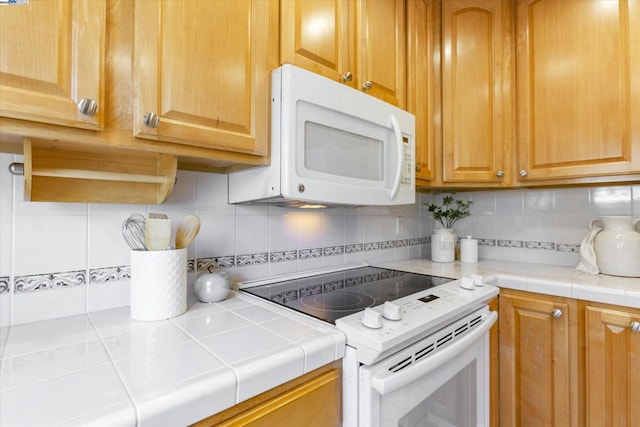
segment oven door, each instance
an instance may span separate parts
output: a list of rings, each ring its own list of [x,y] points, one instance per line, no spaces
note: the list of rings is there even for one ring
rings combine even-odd
[[[497,319],[497,314],[485,308],[473,313],[396,354],[372,366],[361,366],[360,371],[359,426],[388,426],[438,426],[473,427],[489,425],[489,345],[488,331]]]

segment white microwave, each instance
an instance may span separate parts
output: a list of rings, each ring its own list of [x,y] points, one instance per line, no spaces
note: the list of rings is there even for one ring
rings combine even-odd
[[[229,203],[273,204],[283,206],[347,206],[411,204],[415,202],[415,117],[410,113],[343,84],[291,65],[283,65],[272,72],[271,145],[271,165],[229,173]]]

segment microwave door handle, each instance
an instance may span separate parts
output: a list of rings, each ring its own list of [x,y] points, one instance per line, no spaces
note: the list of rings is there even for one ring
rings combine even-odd
[[[383,374],[372,377],[371,382],[374,389],[381,395],[388,394],[407,385],[437,369],[470,347],[480,338],[486,334],[496,321],[498,316],[496,312],[492,311],[484,316],[483,324],[458,341],[445,348],[441,351],[416,363],[401,371],[394,373],[386,371]]]
[[[396,138],[397,160],[397,166],[393,183],[390,193],[390,200],[394,200],[396,197],[400,186],[400,182],[403,168],[403,163],[404,153],[402,136],[399,124],[395,116],[391,114],[391,126],[394,132]]]

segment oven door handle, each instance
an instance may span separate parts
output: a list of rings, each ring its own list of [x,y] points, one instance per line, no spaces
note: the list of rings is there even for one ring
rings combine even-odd
[[[386,370],[382,375],[376,375],[372,377],[371,382],[374,389],[381,395],[385,395],[403,387],[418,379],[423,377],[448,362],[457,355],[463,352],[474,344],[477,340],[485,335],[497,320],[498,314],[493,311],[483,316],[485,318],[480,326],[462,338],[432,356],[428,357],[401,371],[394,373]]]

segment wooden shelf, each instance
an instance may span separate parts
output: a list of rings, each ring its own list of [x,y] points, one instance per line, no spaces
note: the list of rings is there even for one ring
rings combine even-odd
[[[104,203],[158,204],[164,202],[173,189],[177,167],[177,157],[172,155],[144,152],[114,147],[81,147],[61,142],[24,138],[24,153],[25,201]]]

